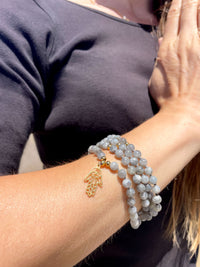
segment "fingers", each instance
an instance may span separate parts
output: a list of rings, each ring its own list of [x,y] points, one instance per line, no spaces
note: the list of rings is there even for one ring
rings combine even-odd
[[[164,38],[173,38],[177,36],[179,31],[179,25],[181,9],[182,0],[173,0],[170,8],[168,13],[167,20],[164,33]]]
[[[198,4],[199,0],[182,0],[182,5],[180,21],[180,33],[183,32],[185,32],[183,33],[188,35],[186,36],[192,35],[197,32],[198,27],[197,26],[197,16]]]

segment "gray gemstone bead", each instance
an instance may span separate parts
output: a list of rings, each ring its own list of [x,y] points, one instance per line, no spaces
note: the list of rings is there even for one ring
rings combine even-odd
[[[161,204],[156,204],[155,207],[155,211],[156,211],[160,212],[162,209],[162,208]]]
[[[88,152],[91,153],[95,154],[99,152],[100,150],[100,148],[96,147],[98,146],[93,145],[89,147]]]
[[[119,168],[118,164],[115,162],[111,162],[110,165],[110,169],[113,171],[117,171]]]
[[[141,157],[141,152],[139,150],[135,150],[133,153],[134,157],[139,158]]]
[[[115,138],[111,140],[111,144],[113,145],[117,145],[119,142],[120,141],[116,138]]]
[[[148,195],[149,200],[151,200],[154,195],[151,191]]]
[[[147,184],[149,181],[149,177],[146,175],[142,175],[142,182],[143,184]]]
[[[140,196],[141,200],[146,200],[148,197],[148,193],[147,192],[144,192],[140,193]]]
[[[156,185],[152,188],[152,192],[155,194],[159,194],[160,192],[160,187],[157,185]]]
[[[137,166],[136,169],[136,173],[139,174],[143,174],[144,170],[143,167],[139,166]]]
[[[147,222],[148,221],[152,220],[152,215],[151,214],[147,214],[146,217]]]
[[[152,199],[152,202],[156,204],[160,204],[162,200],[162,199],[160,195],[156,195],[158,196],[154,196]]]
[[[99,147],[103,149],[104,141],[103,140],[99,143]]]
[[[135,215],[133,214],[137,213],[137,209],[134,205],[134,207],[130,207],[128,210],[130,215]]]
[[[150,203],[151,202],[147,199],[143,201],[142,202],[142,207],[149,207]]]
[[[127,178],[122,181],[122,186],[125,188],[130,188],[132,184],[131,180]]]
[[[109,145],[109,143],[108,142],[104,142],[103,146],[102,147],[103,149],[107,149]]]
[[[123,151],[127,150],[126,149],[126,145],[124,144],[120,144],[119,149]]]
[[[133,151],[135,150],[135,146],[133,144],[129,144],[127,147],[128,150]]]
[[[141,176],[136,174],[137,175],[132,176],[134,177],[132,178],[134,183],[136,184],[140,184],[142,179],[142,177]]]
[[[150,214],[152,217],[156,217],[158,214],[158,212],[154,210],[152,210],[151,212],[150,210]]]
[[[156,184],[157,182],[157,178],[154,176],[150,176],[150,183],[152,184]]]
[[[147,184],[146,187],[145,191],[148,192],[150,192],[152,188],[153,187],[149,184]]]
[[[137,220],[139,218],[138,213],[134,213],[133,215],[130,215],[130,220]]]
[[[145,185],[141,184],[137,185],[137,190],[140,194],[141,193],[145,191]]]
[[[121,161],[124,166],[128,166],[129,162],[129,158],[127,157],[122,157],[122,160]]]
[[[125,138],[120,138],[120,143],[123,144],[121,143],[126,144],[127,142]]]
[[[132,151],[130,150],[126,150],[125,152],[125,156],[129,157],[130,159],[132,156]]]
[[[152,168],[150,167],[146,167],[145,170],[145,174],[150,175],[152,174]]]
[[[113,145],[110,147],[110,151],[111,153],[115,153],[117,151],[117,147]]]
[[[140,213],[140,217],[141,221],[144,221],[142,222],[146,221],[146,213]]]
[[[102,159],[100,158],[105,157],[105,153],[101,151],[97,153],[97,154],[98,159]]]
[[[142,158],[141,158],[139,162],[140,166],[145,167],[146,167],[147,163],[147,160]]]
[[[117,158],[122,158],[123,154],[123,151],[118,149],[119,150],[116,150],[115,154]]]
[[[127,197],[134,197],[135,193],[135,190],[132,188],[128,188],[130,189],[127,189],[126,193]]]
[[[127,204],[130,206],[135,206],[135,202],[136,203],[134,199],[133,198],[129,198],[127,201]]]
[[[138,159],[134,157],[133,156],[130,160],[130,165],[135,166],[137,166],[138,163]]]
[[[138,229],[140,225],[140,224],[139,220],[130,220],[131,227],[134,229]]]
[[[142,210],[146,212],[149,212],[150,208],[149,210],[149,207],[143,207]]]
[[[136,173],[136,168],[132,166],[129,166],[127,170],[128,174],[133,175]]]
[[[118,174],[119,178],[124,179],[126,178],[126,170],[124,169],[120,169],[118,172]]]

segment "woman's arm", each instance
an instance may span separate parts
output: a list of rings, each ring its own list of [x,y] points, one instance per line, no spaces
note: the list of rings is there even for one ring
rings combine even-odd
[[[0,228],[1,266],[72,266],[86,256],[128,221],[128,216],[124,192],[116,176],[106,169],[102,169],[103,175],[103,188],[98,190],[94,198],[88,198],[85,192],[84,178],[97,163],[96,158],[90,155],[77,161],[58,167],[38,172],[2,177],[0,181],[0,194],[1,198],[0,213]],[[195,136],[195,128],[192,121],[188,123],[187,116],[177,112],[173,115],[166,112],[161,112],[134,130],[124,135],[130,143],[134,143],[143,153],[154,170],[154,174],[158,177],[158,183],[163,189],[187,163],[193,157],[199,152],[200,142]],[[137,208],[141,207],[137,198]],[[112,160],[112,156],[108,154],[108,159]]]
[[[102,169],[103,177],[103,188],[98,190],[94,198],[88,198],[85,192],[84,178],[97,163],[97,159],[90,155],[68,164],[50,169],[32,173],[0,177],[0,249],[1,266],[7,267],[14,266],[26,267],[31,266],[60,266],[72,266],[86,256],[128,221],[128,215],[124,192],[116,176],[106,169]],[[183,72],[177,73],[176,69],[172,74],[168,69],[168,65],[163,65],[165,75],[169,75],[168,79],[176,72],[176,77],[185,77],[188,90],[187,94],[175,93],[183,88],[175,78],[173,86],[166,87],[164,93],[154,89],[153,94],[155,99],[159,101],[161,93],[164,100],[160,102],[161,109],[158,114],[124,136],[131,143],[141,150],[144,157],[148,159],[149,165],[154,169],[154,173],[158,178],[158,184],[163,189],[179,172],[200,150],[200,140],[199,136],[200,128],[199,112],[197,108],[200,98],[200,93],[197,89],[200,78],[192,73],[187,75]],[[197,3],[186,0],[188,10],[197,10]],[[172,15],[168,21],[168,27],[179,27]],[[162,44],[162,48],[166,47],[170,38],[166,37]],[[187,34],[188,30],[183,22],[182,35]],[[184,65],[185,70],[190,70],[191,61]],[[197,57],[192,57],[193,62],[198,68]],[[174,0],[172,8],[181,2],[179,0]],[[193,49],[193,45],[189,48],[185,48],[190,54]],[[115,159],[108,153],[107,158],[111,161]],[[158,73],[154,73],[153,77],[157,81]],[[138,197],[136,207],[140,208]],[[193,15],[190,20],[197,20]],[[164,56],[160,54],[159,62]],[[180,64],[178,56],[176,63]],[[185,13],[185,17],[192,15]],[[170,53],[177,53],[172,49]],[[180,54],[187,52],[182,50]],[[192,78],[193,83],[188,82]]]

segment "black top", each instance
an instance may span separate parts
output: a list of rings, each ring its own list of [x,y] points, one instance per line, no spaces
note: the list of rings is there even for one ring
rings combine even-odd
[[[148,91],[148,81],[151,74],[156,54],[157,42],[151,26],[143,25],[122,20],[95,10],[91,9],[63,0],[1,0],[0,16],[1,20],[0,35],[0,110],[1,114],[0,127],[0,171],[2,175],[17,172],[20,159],[25,143],[30,133],[34,133],[41,158],[46,167],[55,165],[78,158],[86,152],[89,145],[94,144],[110,133],[122,134],[132,129],[153,115],[153,110]],[[180,262],[180,250],[172,249],[172,244],[162,236],[165,228],[163,220],[171,197],[171,186],[162,192],[164,210],[155,218],[151,222],[145,223],[137,231],[133,231],[127,223],[115,236],[112,242],[107,243],[88,260],[90,266],[115,266],[154,267],[160,262],[161,266],[173,266],[169,263],[176,260],[175,266],[189,266],[186,253],[183,259],[186,265]],[[81,266],[88,266],[84,261]]]

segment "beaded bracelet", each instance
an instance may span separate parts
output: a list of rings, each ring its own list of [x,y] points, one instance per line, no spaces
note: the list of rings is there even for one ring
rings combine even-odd
[[[137,229],[140,225],[142,221],[148,221],[155,217],[161,209],[161,197],[157,194],[160,192],[160,188],[156,184],[157,180],[155,176],[152,175],[152,169],[149,167],[147,167],[147,160],[142,158],[141,157],[141,152],[135,149],[134,145],[128,143],[125,138],[118,135],[110,135],[105,138],[95,146],[90,146],[88,152],[96,155],[100,161],[98,167],[103,167],[107,166],[113,171],[118,171],[119,178],[123,179],[122,186],[127,189],[126,195],[127,193],[128,198],[127,202],[129,206],[130,221],[132,228]],[[105,153],[101,149],[106,149],[115,154],[116,159],[121,159],[121,164],[127,168],[127,172],[125,169],[119,169],[117,162],[112,162],[106,161]],[[130,179],[127,178],[127,173],[131,175],[133,181],[136,185],[137,190],[141,200],[142,208],[137,214],[137,209],[135,206],[135,198],[134,200],[135,190],[131,186],[132,183]],[[96,188],[97,185],[102,186],[102,179],[100,184],[96,183]],[[89,181],[87,176],[85,180]],[[90,172],[89,177],[92,177]]]

